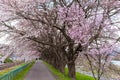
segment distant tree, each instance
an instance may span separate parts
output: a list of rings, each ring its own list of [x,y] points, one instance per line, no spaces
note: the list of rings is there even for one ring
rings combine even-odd
[[[10,58],[6,58],[4,62],[5,63],[12,63],[13,62]]]

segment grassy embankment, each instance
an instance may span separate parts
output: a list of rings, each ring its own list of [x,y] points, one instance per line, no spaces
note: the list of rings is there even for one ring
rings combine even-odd
[[[5,69],[0,71],[0,76],[1,76],[15,69],[20,67],[20,66],[24,65],[24,63],[19,65],[18,65],[8,68]]]
[[[14,78],[14,80],[24,80],[24,78],[31,68],[35,62],[33,62],[27,66],[24,70],[17,74]]]
[[[43,63],[47,65],[47,66],[55,77],[56,77],[56,80],[72,80],[72,79],[68,77],[68,71],[66,67],[65,71],[65,75],[60,72],[51,65],[45,62]],[[78,72],[76,72],[76,80],[94,80],[94,78],[90,76],[83,74],[82,74]]]

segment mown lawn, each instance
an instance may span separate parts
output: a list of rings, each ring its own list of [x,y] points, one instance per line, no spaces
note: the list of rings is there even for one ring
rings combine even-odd
[[[35,62],[32,62],[32,63],[28,65],[25,69],[16,75],[13,80],[24,80],[24,78],[31,68]]]
[[[73,80],[69,77],[68,76],[68,71],[66,67],[65,71],[65,75],[61,73],[61,72],[56,69],[51,65],[45,62],[43,63],[47,65],[47,66],[53,74],[54,76],[55,74],[56,80]],[[83,74],[82,74],[78,72],[76,72],[76,80],[94,80],[94,78],[90,76]]]

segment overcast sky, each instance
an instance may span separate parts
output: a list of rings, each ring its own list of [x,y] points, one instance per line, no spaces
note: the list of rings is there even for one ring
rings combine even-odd
[[[10,42],[6,41],[6,40],[8,36],[8,34],[4,35],[4,36],[0,38],[0,44],[8,44]]]

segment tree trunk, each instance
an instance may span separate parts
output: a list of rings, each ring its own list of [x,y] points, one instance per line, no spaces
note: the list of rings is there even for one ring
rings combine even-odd
[[[68,66],[68,75],[73,79],[71,80],[76,80],[75,77],[76,73],[75,75],[75,62],[71,62],[67,64]]]
[[[65,71],[65,65],[63,64],[62,63],[60,67],[59,65],[59,68],[60,72],[64,73]]]
[[[52,65],[61,72],[64,73],[65,69],[66,61],[63,62],[62,58],[61,60],[59,60],[56,58],[54,58],[53,61],[51,59],[52,63],[51,65]]]

